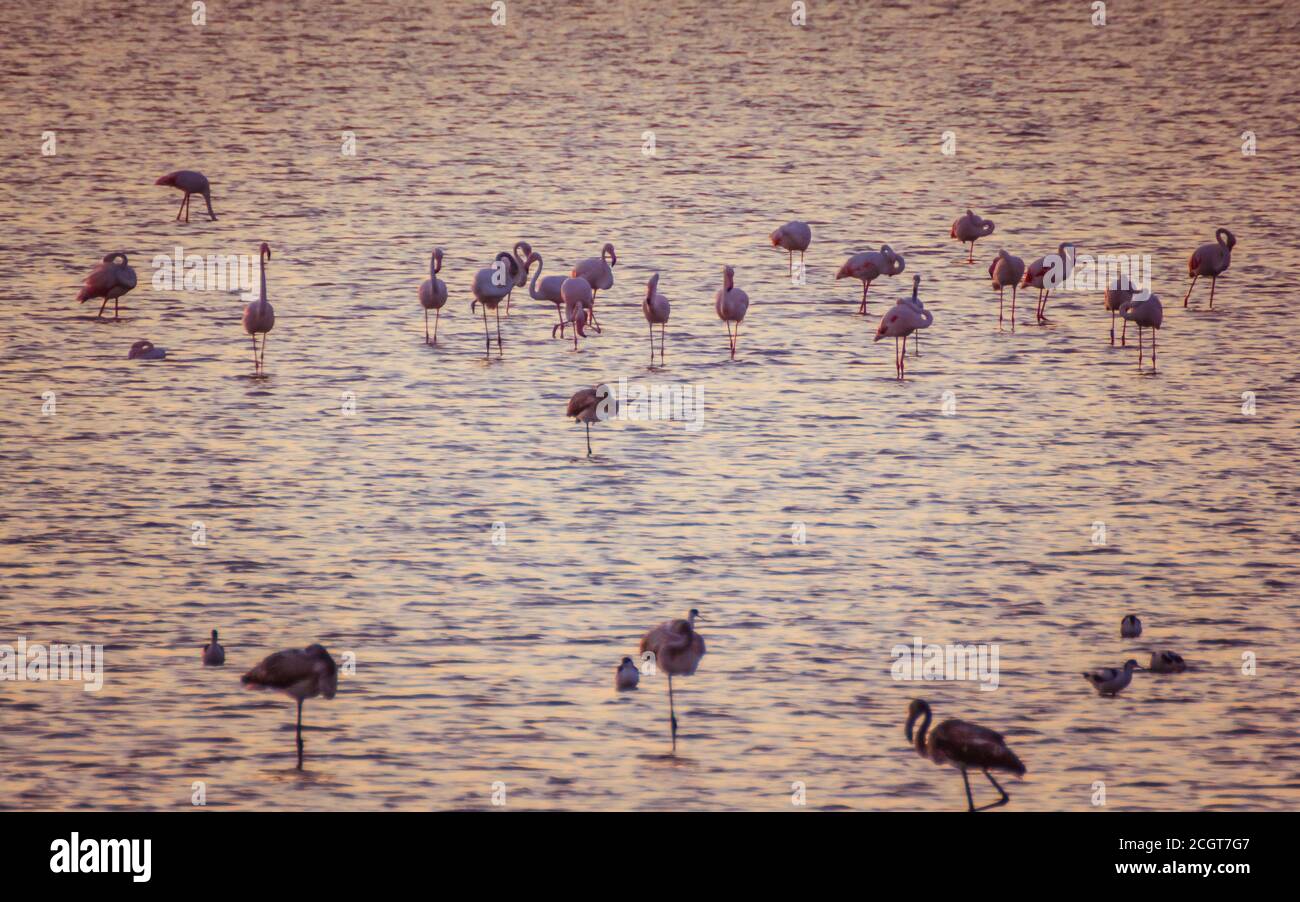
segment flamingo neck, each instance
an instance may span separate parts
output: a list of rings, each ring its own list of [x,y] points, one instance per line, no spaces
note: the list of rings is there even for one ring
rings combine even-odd
[[[927,708],[923,713],[922,721],[919,729],[916,735],[915,746],[919,754],[926,755],[926,740],[932,717],[931,711]]]
[[[532,277],[529,287],[529,292],[531,297],[536,300],[545,300],[538,293],[537,286],[543,267],[543,260],[539,253],[533,256],[536,262],[537,268]]]
[[[266,273],[268,260],[264,257],[260,262],[260,282],[261,290],[259,299],[261,303],[268,303],[267,292],[267,277]]]

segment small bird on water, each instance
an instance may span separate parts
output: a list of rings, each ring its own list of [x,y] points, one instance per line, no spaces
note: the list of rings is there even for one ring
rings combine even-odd
[[[303,769],[302,708],[304,699],[320,696],[330,700],[336,695],[338,681],[337,664],[321,644],[313,644],[304,649],[289,649],[270,655],[241,677],[241,682],[251,688],[264,688],[282,691],[297,701],[297,717],[296,736],[298,760],[297,770]]]
[[[1140,637],[1142,633],[1142,624],[1140,620],[1137,616],[1131,614],[1125,616],[1121,623],[1121,638],[1133,638]]]
[[[1183,658],[1176,653],[1166,650],[1152,652],[1149,665],[1147,669],[1152,672],[1164,674],[1173,673],[1182,673],[1187,670],[1187,666]]]
[[[639,671],[630,657],[624,657],[616,672],[615,685],[617,690],[624,691],[637,689],[640,675]]]
[[[214,629],[211,633],[211,642],[203,647],[202,661],[205,666],[219,666],[224,664],[225,660],[225,653],[223,648],[218,642],[218,631]]]
[[[1130,684],[1133,671],[1143,669],[1134,659],[1128,659],[1122,668],[1102,668],[1081,674],[1095,687],[1100,696],[1114,696]]]

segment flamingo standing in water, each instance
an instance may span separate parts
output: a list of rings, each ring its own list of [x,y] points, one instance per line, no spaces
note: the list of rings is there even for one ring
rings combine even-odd
[[[614,412],[617,405],[616,400],[611,400],[609,387],[604,384],[580,390],[571,397],[566,408],[566,416],[586,425],[586,436],[589,458],[593,456],[590,438],[590,425],[594,422],[598,422]]]
[[[1218,276],[1229,268],[1232,250],[1236,242],[1235,236],[1226,228],[1218,228],[1215,233],[1216,242],[1204,244],[1197,248],[1189,260],[1188,271],[1192,279],[1184,299],[1184,308],[1187,304],[1197,279],[1201,276],[1210,276],[1212,281],[1209,309],[1213,308],[1214,291]]]
[[[1110,343],[1113,348],[1115,342],[1114,328],[1116,315],[1124,305],[1132,301],[1135,292],[1126,276],[1121,276],[1107,286],[1104,295],[1104,308],[1111,313]],[[1126,331],[1127,319],[1123,319],[1121,341],[1121,347],[1126,346]]]
[[[593,292],[589,283],[585,279],[569,277],[565,279],[561,286],[562,299],[565,305],[567,318],[553,327],[552,336],[555,337],[557,329],[562,331],[565,326],[572,325],[574,329],[573,341],[575,352],[578,348],[578,337],[586,337],[585,327],[588,322],[593,305]],[[599,333],[601,328],[592,321],[592,325]]]
[[[991,235],[994,230],[994,221],[984,219],[968,209],[965,214],[954,221],[950,231],[950,237],[971,245],[967,263],[973,263],[973,251],[976,240],[980,237]]]
[[[792,258],[794,250],[800,252],[802,265],[804,261],[804,254],[810,244],[812,235],[810,227],[806,222],[798,221],[791,221],[780,227],[771,234],[770,239],[772,246],[788,250],[788,271],[791,276],[793,272]]]
[[[435,323],[432,344],[436,345],[437,329],[440,316],[440,310],[446,303],[448,299],[448,292],[446,283],[436,277],[442,268],[443,248],[437,247],[432,252],[429,278],[422,283],[419,289],[419,297],[420,303],[424,310],[426,345],[430,344],[427,313],[429,309],[435,309]]]
[[[1142,368],[1143,353],[1142,332],[1144,327],[1152,330],[1151,352],[1152,356],[1152,373],[1156,372],[1156,335],[1163,322],[1163,309],[1158,296],[1152,292],[1146,301],[1138,301],[1131,299],[1122,304],[1118,312],[1126,320],[1137,322],[1139,329],[1139,372]]]
[[[949,765],[959,769],[962,775],[970,812],[980,811],[1005,805],[1010,797],[989,771],[1000,770],[1022,777],[1027,770],[1018,757],[1010,750],[1001,734],[981,726],[957,719],[948,719],[929,731],[932,715],[930,705],[922,699],[915,699],[910,703],[905,733],[909,743],[913,742],[917,753],[939,765]],[[1000,800],[978,807],[974,806],[967,771],[970,767],[979,769],[999,792]],[[913,729],[915,721],[923,716],[919,731],[914,736]]]
[[[997,256],[989,268],[989,273],[992,280],[992,288],[999,290],[999,326],[1001,330],[1003,319],[1003,300],[1005,287],[1011,287],[1013,291],[1011,318],[1012,318],[1012,331],[1015,331],[1015,312],[1017,287],[1024,274],[1025,264],[1022,259],[1010,254],[1004,249],[1000,249]]]
[[[562,309],[564,304],[562,292],[562,287],[566,277],[558,275],[541,278],[544,262],[542,256],[536,252],[531,252],[526,262],[527,269],[531,269],[533,263],[537,263],[537,270],[533,273],[529,287],[529,294],[532,299],[550,302],[555,305],[558,321],[561,325],[561,334],[563,338],[563,328],[564,318]]]
[[[919,274],[913,276],[913,290],[912,295],[903,301],[924,317],[926,313],[924,305],[920,299],[918,294],[920,278]],[[918,327],[915,334],[914,347],[914,357],[920,357],[919,346],[920,330],[928,328],[932,321],[932,317],[927,321]]]
[[[192,194],[199,194],[204,197],[211,220],[217,219],[212,207],[210,186],[207,177],[197,171],[185,170],[177,170],[161,177],[156,181],[154,185],[175,187],[185,193],[175,220],[180,221],[182,211],[185,216],[184,222],[189,222],[189,202]]]
[[[672,681],[673,675],[684,676],[693,675],[706,651],[704,640],[694,629],[697,620],[703,619],[697,609],[690,609],[687,618],[666,621],[646,633],[641,640],[639,651],[643,654],[648,651],[654,653],[656,668],[668,674],[668,691],[670,703],[670,719],[673,753],[675,754],[678,723],[675,714]]]
[[[929,327],[933,321],[933,314],[927,310],[919,310],[907,300],[900,300],[895,306],[883,315],[877,330],[873,344],[885,337],[896,337],[896,377],[901,381],[905,376],[906,338],[918,329]],[[914,292],[919,285],[920,276],[914,276]],[[900,352],[898,338],[903,339]]]
[[[1046,323],[1045,308],[1051,290],[1063,284],[1073,267],[1077,246],[1070,243],[1063,243],[1058,246],[1057,254],[1044,256],[1030,263],[1025,272],[1021,287],[1033,287],[1039,290],[1036,317],[1038,324]]]
[[[663,364],[665,335],[665,330],[670,314],[670,303],[666,297],[657,293],[659,275],[656,271],[647,283],[646,297],[643,302],[643,313],[649,326],[651,357],[651,363],[653,367],[654,353],[653,326],[658,323],[661,327],[660,356],[660,363]]]
[[[742,290],[734,287],[734,269],[729,265],[724,267],[723,287],[715,293],[715,311],[728,330],[731,359],[734,360],[738,342],[739,327],[746,314],[749,303],[748,295]],[[734,334],[732,326],[734,322]]]
[[[486,356],[490,357],[491,339],[487,321],[487,313],[490,308],[496,316],[497,343],[499,356],[502,352],[499,317],[499,305],[514,288],[520,265],[510,252],[503,251],[497,254],[493,266],[477,270],[471,287],[475,298],[471,305],[471,312],[475,313],[478,305],[483,305],[483,319],[485,331]]]
[[[122,252],[114,252],[104,256],[101,261],[83,281],[83,285],[76,297],[79,303],[95,298],[104,298],[96,319],[101,319],[105,308],[109,300],[114,301],[115,311],[114,321],[120,320],[118,299],[136,287],[137,281],[135,270],[128,265],[127,255]]]
[[[844,263],[835,276],[837,281],[843,278],[855,278],[863,281],[863,293],[858,314],[865,315],[869,284],[875,279],[881,276],[896,276],[905,269],[905,261],[903,257],[895,253],[889,245],[882,245],[878,252],[872,251],[855,254]]]
[[[337,664],[321,644],[314,644],[304,649],[289,649],[270,655],[241,677],[241,683],[250,688],[268,688],[284,692],[297,701],[297,716],[296,737],[299,772],[303,769],[302,708],[304,699],[320,696],[330,700],[335,696],[338,683]]]
[[[255,374],[263,371],[265,347],[269,333],[275,324],[275,316],[273,308],[267,299],[267,266],[271,257],[271,252],[268,243],[262,242],[260,249],[260,270],[261,292],[260,297],[246,306],[242,317],[243,328],[252,338],[255,363]],[[260,332],[263,337],[260,356],[258,349],[257,336]]]
[[[612,268],[618,263],[613,243],[605,243],[600,257],[586,258],[575,265],[570,274],[574,278],[583,278],[590,284],[593,291],[593,298],[591,308],[591,320],[593,325],[597,325],[594,309],[595,291],[612,289],[614,282]]]

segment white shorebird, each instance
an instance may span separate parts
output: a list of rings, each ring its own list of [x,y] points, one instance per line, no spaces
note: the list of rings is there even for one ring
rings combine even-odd
[[[968,209],[965,214],[954,221],[950,231],[950,237],[971,245],[967,263],[973,263],[973,253],[974,245],[978,238],[987,236],[992,234],[995,227],[993,221],[982,218]]]
[[[427,313],[431,309],[435,310],[435,320],[432,344],[436,345],[437,331],[441,308],[445,305],[448,299],[448,292],[446,283],[436,277],[442,267],[443,249],[439,247],[433,249],[431,257],[429,278],[422,283],[419,290],[419,301],[424,310],[426,345],[430,344]]]
[[[1026,265],[1022,259],[1010,254],[1004,249],[1000,249],[989,270],[993,288],[999,291],[999,327],[1001,328],[1003,320],[1003,303],[1005,287],[1011,287],[1013,292],[1011,316],[1013,333],[1015,329],[1015,310],[1018,284],[1023,277]]]
[[[961,770],[970,811],[975,812],[1005,805],[1009,800],[1009,794],[988,771],[1001,770],[1023,777],[1027,770],[1018,757],[1010,750],[1001,734],[981,726],[957,719],[948,719],[929,731],[932,715],[930,705],[922,699],[915,699],[910,703],[905,731],[909,744],[913,742],[917,753],[939,765],[948,765]],[[973,801],[967,771],[971,767],[982,772],[1000,794],[1000,800],[975,808]],[[914,722],[923,716],[919,731],[913,735]]]
[[[1137,616],[1131,614],[1126,616],[1122,619],[1121,626],[1121,638],[1136,638],[1141,636],[1142,632],[1142,624],[1140,620]]]
[[[1122,668],[1102,668],[1081,674],[1092,684],[1099,694],[1113,696],[1128,686],[1131,681],[1133,671],[1143,669],[1134,659],[1129,659]]]
[[[788,250],[788,271],[792,276],[793,268],[792,260],[794,251],[800,251],[802,265],[804,261],[804,254],[810,244],[812,235],[810,226],[806,222],[800,221],[791,221],[780,227],[771,234],[770,239],[772,246]]]
[[[94,298],[104,298],[96,318],[100,319],[109,300],[113,300],[115,307],[115,321],[120,319],[118,299],[136,287],[137,281],[135,270],[128,265],[127,254],[120,252],[106,254],[92,271],[84,280],[76,300],[81,303]]]
[[[695,621],[703,619],[697,609],[690,609],[687,618],[666,621],[646,633],[641,640],[639,652],[653,652],[656,668],[668,674],[668,690],[670,705],[670,719],[673,753],[675,754],[678,723],[675,714],[672,681],[673,676],[693,676],[706,650],[704,640],[695,630]]]
[[[268,243],[262,242],[260,249],[260,272],[261,296],[246,306],[242,320],[243,328],[252,338],[255,363],[255,374],[259,374],[263,371],[265,347],[269,333],[275,324],[274,310],[267,298],[267,266],[271,257],[271,252]],[[257,337],[259,333],[263,336],[260,356],[258,350]]]
[[[177,170],[161,177],[156,181],[154,185],[175,187],[185,193],[175,220],[180,221],[182,211],[185,216],[184,222],[189,222],[189,202],[192,194],[199,194],[204,197],[211,220],[217,219],[212,207],[209,181],[203,174],[196,171],[184,170]]]
[[[219,666],[224,664],[225,660],[225,652],[222,646],[218,642],[218,632],[214,629],[211,633],[211,641],[203,647],[202,654],[202,661],[205,666]]]
[[[166,358],[166,350],[155,346],[151,341],[145,340],[138,340],[131,347],[128,354],[128,359],[157,360],[161,360]]]
[[[653,326],[658,323],[661,327],[660,344],[660,362],[662,366],[664,357],[665,330],[670,314],[670,303],[666,297],[656,292],[660,274],[656,271],[647,283],[646,297],[643,301],[642,309],[649,327],[651,365],[653,366],[654,356],[654,347]]]
[[[1124,305],[1132,301],[1135,291],[1126,277],[1119,277],[1106,287],[1104,294],[1104,308],[1111,313],[1110,343],[1113,348],[1115,342],[1114,328],[1116,315]],[[1127,319],[1124,319],[1121,337],[1121,347],[1126,346],[1126,331]]]
[[[490,357],[491,339],[487,319],[487,313],[490,308],[496,316],[496,325],[498,352],[500,357],[502,350],[499,316],[499,305],[513,289],[520,265],[510,252],[502,251],[496,255],[492,266],[478,270],[475,275],[472,286],[473,300],[471,304],[471,313],[476,312],[478,304],[483,306],[483,318],[485,333],[485,355]]]
[[[270,655],[241,677],[241,683],[251,688],[265,688],[284,692],[297,701],[297,716],[296,739],[298,760],[297,769],[301,771],[303,766],[302,707],[304,699],[319,696],[332,700],[337,692],[338,679],[337,664],[321,644],[313,644],[304,649],[289,649]]]
[[[1142,368],[1143,356],[1143,328],[1152,329],[1151,340],[1152,372],[1156,372],[1156,336],[1163,323],[1163,309],[1158,295],[1151,293],[1146,301],[1138,301],[1132,298],[1121,304],[1118,312],[1126,321],[1134,321],[1139,326],[1139,372]]]
[[[879,251],[862,252],[852,256],[842,265],[835,278],[837,281],[843,278],[854,278],[863,281],[863,293],[858,313],[865,316],[868,290],[870,283],[880,276],[896,276],[905,270],[906,262],[902,256],[894,252],[889,245],[882,245]]]
[[[590,438],[590,425],[603,419],[606,415],[614,412],[614,401],[609,398],[610,391],[607,385],[600,385],[580,390],[571,397],[566,408],[566,416],[586,425],[586,437],[589,457],[593,456]],[[601,410],[602,402],[610,410]]]
[[[1216,229],[1215,242],[1201,245],[1189,259],[1188,270],[1192,280],[1184,299],[1185,308],[1195,284],[1199,276],[1209,276],[1212,281],[1209,307],[1213,309],[1214,291],[1218,276],[1229,268],[1231,260],[1231,252],[1236,243],[1235,235],[1226,228]]]
[[[734,360],[738,342],[739,327],[745,316],[749,305],[748,295],[741,289],[734,287],[734,268],[728,265],[723,267],[723,286],[715,294],[715,311],[719,319],[723,321],[728,333],[731,359]]]
[[[1166,650],[1152,651],[1149,665],[1147,669],[1152,672],[1164,674],[1173,673],[1181,673],[1187,671],[1187,665],[1181,656],[1171,651]]]
[[[615,674],[615,686],[617,691],[625,691],[637,689],[640,677],[640,673],[630,657],[624,657]]]

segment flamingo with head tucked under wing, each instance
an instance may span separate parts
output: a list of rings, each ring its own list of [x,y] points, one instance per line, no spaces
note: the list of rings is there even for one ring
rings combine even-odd
[[[971,245],[967,263],[973,263],[973,251],[976,240],[980,237],[991,235],[995,229],[994,221],[982,218],[968,209],[965,214],[954,221],[950,231],[950,237]]]
[[[875,279],[881,276],[895,276],[904,271],[906,265],[905,260],[901,255],[895,253],[889,245],[882,245],[879,251],[862,252],[854,255],[847,260],[836,274],[836,280],[844,278],[854,278],[863,281],[863,292],[858,314],[865,315],[869,285]]]

